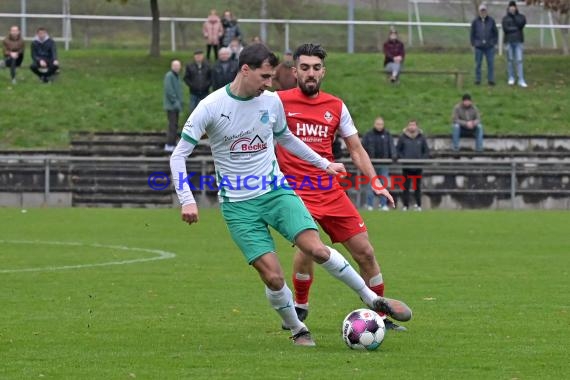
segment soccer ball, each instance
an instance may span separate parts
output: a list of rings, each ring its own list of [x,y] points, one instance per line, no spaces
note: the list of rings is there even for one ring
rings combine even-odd
[[[348,314],[344,320],[342,326],[342,337],[347,346],[353,349],[369,350],[369,351],[377,349],[381,344],[385,336],[385,326],[381,317],[374,311],[367,309],[357,309]]]

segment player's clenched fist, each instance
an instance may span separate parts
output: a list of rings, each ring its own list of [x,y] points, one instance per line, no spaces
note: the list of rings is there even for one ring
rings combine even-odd
[[[182,206],[181,213],[182,220],[187,223],[190,224],[198,222],[198,209],[196,203],[193,203]]]

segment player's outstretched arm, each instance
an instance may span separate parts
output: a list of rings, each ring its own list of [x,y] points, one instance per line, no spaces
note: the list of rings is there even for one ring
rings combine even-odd
[[[386,186],[384,186],[378,178],[373,165],[366,151],[362,145],[358,134],[354,134],[344,138],[346,144],[352,160],[356,167],[371,181],[372,189],[375,194],[385,196],[387,199],[390,206],[395,207],[394,201]]]
[[[283,133],[276,137],[276,141],[282,146],[290,152],[301,159],[310,163],[316,167],[327,171],[328,174],[335,175],[340,172],[344,172],[344,166],[341,167],[342,164],[332,163],[327,159],[322,157],[316,153],[302,141],[297,137],[291,133],[289,129],[285,126]]]

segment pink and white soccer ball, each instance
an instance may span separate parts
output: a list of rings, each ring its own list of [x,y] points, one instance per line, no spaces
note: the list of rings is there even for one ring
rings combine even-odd
[[[367,309],[357,309],[348,314],[344,320],[342,326],[342,337],[347,346],[353,349],[370,350],[375,350],[380,346],[384,339],[385,335],[385,326],[382,318],[374,311]]]

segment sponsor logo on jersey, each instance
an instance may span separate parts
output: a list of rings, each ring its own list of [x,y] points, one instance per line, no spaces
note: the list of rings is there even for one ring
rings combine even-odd
[[[250,158],[255,155],[265,152],[267,149],[267,143],[262,140],[258,134],[253,139],[246,137],[239,138],[230,145],[230,159],[235,160],[246,160]]]
[[[250,128],[252,129],[245,130],[240,132],[240,133],[227,136],[224,136],[224,141],[226,142],[234,140],[239,139],[246,136],[254,133],[254,128]]]
[[[303,113],[299,112],[288,112],[287,115],[289,117],[298,116],[296,115],[300,115]]]
[[[260,110],[259,113],[259,117],[260,121],[264,124],[267,124],[269,121],[270,120],[269,115],[269,111],[267,110]]]
[[[230,111],[227,115],[223,113],[221,113],[220,118],[226,118],[229,122],[230,120],[231,113]]]
[[[321,142],[325,139],[329,137],[329,126],[318,124],[301,123],[297,122],[296,125],[296,130],[295,134],[304,142]]]
[[[324,115],[324,119],[329,123],[332,121],[333,117],[333,115],[328,111],[326,111]]]

